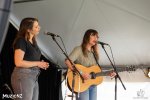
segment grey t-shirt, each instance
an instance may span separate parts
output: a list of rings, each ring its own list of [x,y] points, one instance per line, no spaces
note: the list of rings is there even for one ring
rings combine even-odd
[[[69,56],[69,57],[72,61],[73,62],[76,64],[80,64],[86,67],[89,67],[93,65],[97,65],[93,54],[90,50],[88,53],[88,57],[85,57],[83,54],[81,46],[76,46],[78,47],[75,47]]]

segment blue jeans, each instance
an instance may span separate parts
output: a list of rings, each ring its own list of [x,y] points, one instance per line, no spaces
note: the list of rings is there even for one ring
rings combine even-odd
[[[15,100],[38,100],[39,91],[38,82],[38,77],[40,72],[39,68],[35,67],[31,68],[21,68],[15,67],[15,68],[12,74],[11,78],[11,82],[13,90],[15,95],[22,95],[21,99],[20,97],[16,97]]]
[[[78,99],[78,95],[76,95],[76,100],[97,100],[97,86],[93,86],[95,85],[91,86],[90,88],[83,92],[79,93],[79,97]]]

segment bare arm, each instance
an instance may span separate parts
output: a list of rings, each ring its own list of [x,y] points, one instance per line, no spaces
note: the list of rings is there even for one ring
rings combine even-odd
[[[42,61],[29,61],[23,60],[23,59],[25,52],[20,49],[16,49],[14,55],[14,60],[16,67],[23,67],[27,68],[35,66],[39,66],[37,67],[44,69],[48,68],[49,64],[49,63]]]

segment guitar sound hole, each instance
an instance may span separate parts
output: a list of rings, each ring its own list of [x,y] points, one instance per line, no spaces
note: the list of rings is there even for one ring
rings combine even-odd
[[[95,79],[96,78],[96,74],[93,72],[91,72],[90,75],[91,75],[91,79]]]

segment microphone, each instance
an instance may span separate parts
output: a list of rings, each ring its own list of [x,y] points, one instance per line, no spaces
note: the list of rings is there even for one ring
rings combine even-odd
[[[49,32],[44,32],[45,35],[49,35],[53,36],[60,37],[59,35]]]
[[[98,44],[105,45],[110,45],[108,44],[103,42],[97,41]]]

